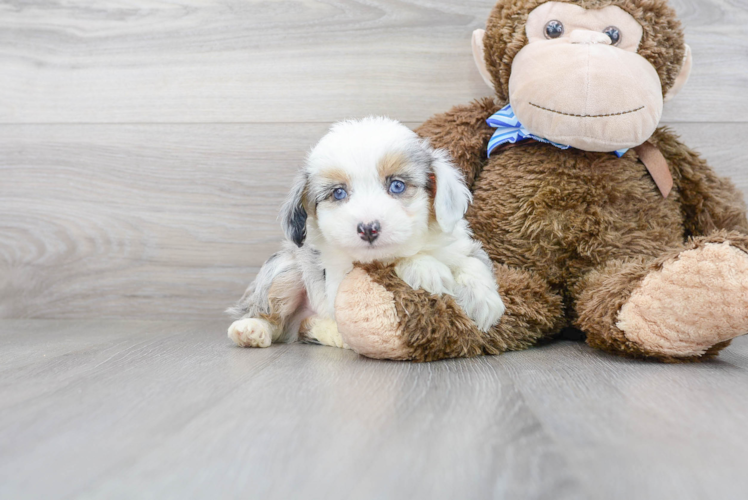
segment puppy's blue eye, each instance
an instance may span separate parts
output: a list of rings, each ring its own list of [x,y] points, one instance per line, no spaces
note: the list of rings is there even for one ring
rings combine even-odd
[[[336,188],[333,192],[333,197],[337,200],[342,200],[346,198],[347,197],[347,193],[345,189],[341,188]]]
[[[389,188],[389,192],[393,194],[398,194],[402,193],[405,189],[406,187],[405,183],[399,180],[393,180],[390,184]]]

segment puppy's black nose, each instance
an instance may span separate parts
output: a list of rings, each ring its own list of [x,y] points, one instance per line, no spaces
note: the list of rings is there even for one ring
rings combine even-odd
[[[377,220],[367,224],[359,223],[357,227],[357,231],[361,239],[367,241],[371,244],[376,240],[379,235],[380,231],[380,224]]]

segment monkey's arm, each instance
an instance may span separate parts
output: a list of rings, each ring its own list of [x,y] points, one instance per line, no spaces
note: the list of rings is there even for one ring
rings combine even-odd
[[[665,157],[673,175],[674,184],[680,191],[682,208],[685,218],[687,236],[705,235],[720,229],[737,231],[748,234],[748,221],[746,217],[746,207],[742,194],[729,179],[718,176],[699,154],[687,147],[668,128],[658,128],[651,140],[660,150]]]
[[[446,113],[436,114],[415,130],[419,135],[430,140],[434,147],[446,149],[464,174],[467,185],[472,189],[473,182],[481,171],[487,158],[486,149],[489,141],[495,130],[486,123],[486,119],[501,108],[491,98],[483,98],[466,105],[456,106]]]

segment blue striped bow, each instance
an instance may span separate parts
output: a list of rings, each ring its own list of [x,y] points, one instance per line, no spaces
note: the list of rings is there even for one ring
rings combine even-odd
[[[492,151],[499,146],[506,143],[515,143],[522,140],[530,138],[537,141],[551,144],[561,149],[567,149],[571,146],[557,143],[530,133],[519,121],[513,111],[511,104],[508,104],[486,120],[488,125],[497,129],[489,141],[487,150],[489,158]],[[629,148],[625,148],[613,152],[617,155],[616,156],[621,157]]]

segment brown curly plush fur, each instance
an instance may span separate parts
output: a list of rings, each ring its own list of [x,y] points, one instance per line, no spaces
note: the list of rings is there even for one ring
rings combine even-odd
[[[413,290],[395,275],[394,266],[377,263],[356,265],[366,272],[373,283],[382,287],[391,293],[399,321],[397,328],[402,334],[402,347],[398,350],[397,359],[405,359],[419,362],[458,357],[472,357],[484,354],[498,354],[505,351],[526,349],[536,343],[548,329],[558,328],[553,319],[562,317],[562,301],[549,293],[548,285],[531,273],[497,264],[495,271],[504,288],[506,312],[500,324],[487,333],[480,332],[451,297],[440,297],[421,290]],[[523,332],[522,337],[516,332]]]
[[[717,176],[699,156],[680,142],[666,127],[659,128],[650,140],[667,159],[675,185],[667,199],[663,199],[646,168],[630,150],[621,159],[609,153],[594,153],[574,149],[562,150],[544,143],[528,142],[495,152],[490,159],[486,159],[485,148],[492,131],[484,120],[501,107],[491,99],[483,99],[466,106],[459,106],[426,122],[416,131],[453,154],[465,173],[474,193],[474,203],[466,215],[476,236],[494,261],[510,269],[533,273],[532,289],[537,289],[538,279],[548,287],[542,303],[563,302],[563,314],[540,321],[534,331],[518,326],[510,328],[517,339],[529,342],[558,333],[564,326],[577,328],[587,333],[589,345],[622,355],[666,361],[693,361],[696,357],[674,358],[643,350],[627,341],[615,326],[616,315],[632,290],[649,271],[686,248],[687,237],[710,234],[722,228],[747,234],[748,228],[742,196],[730,181]],[[500,272],[497,276],[503,299],[517,309],[530,309],[539,299],[531,294],[522,295],[522,279],[507,286]],[[715,346],[699,359],[714,356],[727,342]],[[725,233],[714,233],[713,238],[735,244]],[[596,283],[609,274],[615,277],[600,287]],[[506,350],[498,342],[495,350]]]

